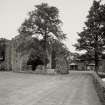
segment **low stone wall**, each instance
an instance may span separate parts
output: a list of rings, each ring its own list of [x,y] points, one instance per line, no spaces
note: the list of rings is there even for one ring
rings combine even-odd
[[[32,72],[31,67],[30,65],[30,69],[27,69],[23,70],[23,68],[20,72],[20,73],[27,73],[40,74],[48,74],[55,75],[56,73],[55,69],[50,69],[48,68],[44,70],[44,66],[43,65],[39,65],[39,67],[38,65],[35,71],[33,71]],[[20,71],[18,69],[17,72],[18,72]],[[16,71],[15,71],[15,72],[16,72]]]
[[[102,102],[102,105],[105,105],[105,84],[102,80],[96,73],[92,73],[93,78],[93,82],[97,93],[101,102]]]
[[[36,70],[34,72],[38,74],[56,74],[55,69],[52,69],[46,68],[46,70],[44,70],[44,66],[42,65],[38,65],[40,66],[37,66]]]

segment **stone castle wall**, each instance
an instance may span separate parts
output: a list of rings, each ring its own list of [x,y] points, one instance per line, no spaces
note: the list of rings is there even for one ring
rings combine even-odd
[[[27,65],[27,63],[29,56],[28,52],[27,52],[24,54],[20,53],[22,52],[17,51],[17,47],[21,42],[23,39],[21,39],[19,35],[17,36],[11,40],[12,41],[7,42],[6,49],[5,57],[6,57],[4,65],[6,66],[6,70],[10,70],[14,71],[19,72],[26,70],[30,70],[31,68],[31,66]],[[67,65],[63,57],[60,57],[57,63],[56,69],[58,70],[56,71],[61,71],[63,73],[65,72],[66,74],[67,70]],[[47,65],[47,69],[48,69],[50,70],[52,66],[51,67],[52,62],[52,58],[51,54],[47,53],[49,61],[49,63]]]
[[[20,38],[19,40],[18,36],[17,36],[11,40],[6,41],[5,56],[5,60],[1,62],[3,63],[0,64],[0,68],[8,71],[17,71],[17,72],[22,70],[23,68],[24,63],[26,65],[28,64],[22,62],[26,62],[28,58],[28,55],[27,54],[23,56],[21,56],[21,52],[18,52],[16,49],[20,42]]]
[[[5,62],[4,60],[5,64],[5,69],[9,71],[10,70],[12,70],[11,57],[11,41],[7,41],[6,43],[5,56]]]
[[[0,61],[0,70],[5,70],[9,71],[13,68],[10,67],[12,67],[11,62],[11,41],[9,40],[7,40],[5,44],[5,57],[3,58],[6,58],[2,61]]]
[[[28,58],[28,54],[26,54],[22,55],[21,52],[17,51],[17,47],[21,42],[21,38],[20,40],[19,36],[16,36],[15,38],[11,40],[12,45],[11,43],[12,47],[11,48],[11,58],[12,70],[15,71],[20,72],[26,69],[27,68],[28,68],[27,62]]]

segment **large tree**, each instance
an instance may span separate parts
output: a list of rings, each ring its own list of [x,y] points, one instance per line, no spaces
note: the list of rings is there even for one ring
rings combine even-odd
[[[19,33],[22,35],[28,36],[26,35],[34,36],[32,35],[42,37],[42,41],[44,46],[43,47],[43,48],[45,52],[45,56],[47,52],[46,49],[47,51],[47,45],[50,44],[48,39],[55,38],[59,40],[61,40],[65,38],[65,35],[61,29],[61,25],[62,23],[60,19],[59,18],[59,11],[56,7],[52,6],[50,6],[46,3],[43,3],[39,5],[36,5],[34,10],[30,12],[29,11],[29,15],[28,19],[25,20],[19,29]],[[45,61],[46,62],[46,59],[45,57]],[[47,64],[45,63],[45,65]]]
[[[87,17],[87,21],[85,23],[85,27],[84,27],[82,32],[78,33],[78,34],[80,38],[78,39],[78,43],[74,46],[76,46],[76,49],[81,50],[85,50],[86,52],[86,54],[90,55],[89,57],[93,59],[94,57],[95,64],[95,68],[96,72],[98,71],[99,61],[102,55],[102,54],[105,50],[105,5],[101,4],[101,1],[93,1],[93,5],[91,7],[89,11],[89,13]]]

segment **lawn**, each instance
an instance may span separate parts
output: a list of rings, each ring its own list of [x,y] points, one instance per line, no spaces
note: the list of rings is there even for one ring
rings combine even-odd
[[[0,105],[86,105],[100,105],[100,103],[96,93],[92,82],[92,78],[88,75],[78,74],[60,75],[48,75],[30,74],[19,73],[7,72],[0,72]]]
[[[42,95],[43,92],[43,94],[45,93],[50,89],[54,87],[61,82],[62,82],[62,79],[65,79],[60,76],[45,75],[35,74],[27,74],[21,73],[5,72],[0,72],[0,105],[24,105],[22,104],[26,105],[27,102],[27,105],[31,105],[32,101],[33,102],[32,100],[37,100],[38,96]],[[28,103],[29,101],[29,104]]]

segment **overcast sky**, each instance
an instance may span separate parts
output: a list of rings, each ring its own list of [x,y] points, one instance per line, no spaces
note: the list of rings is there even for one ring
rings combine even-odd
[[[48,4],[52,6],[56,6],[59,9],[60,13],[60,18],[63,22],[63,26],[62,28],[64,32],[65,33],[66,33],[68,38],[66,42],[67,47],[71,50],[69,51],[75,51],[75,49],[72,45],[77,42],[76,41],[78,37],[77,32],[81,32],[83,25],[84,27],[84,22],[86,21],[86,17],[88,14],[89,9],[92,4],[93,0],[0,0],[0,37],[4,37],[10,39],[17,35],[18,35],[18,33],[17,31],[21,24],[27,16],[28,12],[32,10],[33,10],[34,6],[35,5],[39,4],[43,2],[47,2]]]

